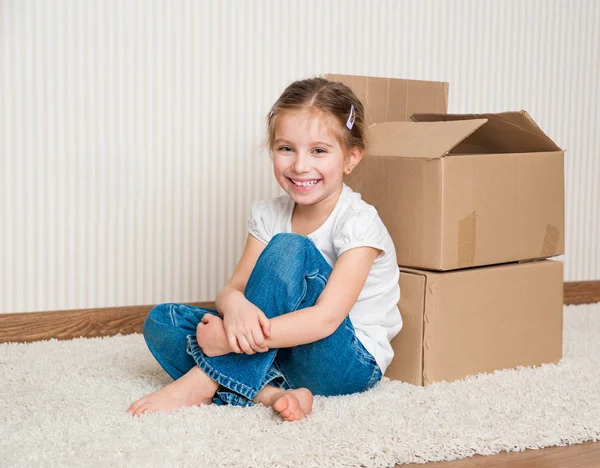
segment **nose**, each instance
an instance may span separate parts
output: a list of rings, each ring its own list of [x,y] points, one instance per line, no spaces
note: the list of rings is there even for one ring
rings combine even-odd
[[[309,172],[311,168],[310,165],[310,161],[309,156],[301,152],[297,152],[295,160],[292,166],[292,169],[295,173],[300,174],[304,173]]]

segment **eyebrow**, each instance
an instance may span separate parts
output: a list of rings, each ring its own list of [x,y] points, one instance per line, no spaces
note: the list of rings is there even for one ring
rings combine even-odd
[[[318,141],[316,142],[312,142],[312,145],[318,145],[327,146],[331,148],[335,147],[334,146],[322,141]],[[284,139],[283,139],[280,138],[275,140],[275,144],[280,144],[282,143],[289,144],[289,141]]]

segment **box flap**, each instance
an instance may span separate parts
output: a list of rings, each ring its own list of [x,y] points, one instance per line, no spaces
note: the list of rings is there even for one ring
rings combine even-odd
[[[434,114],[418,113],[411,116],[412,120],[416,122],[441,122],[462,121],[476,119],[488,119],[487,123],[454,148],[452,153],[472,154],[477,153],[516,153],[554,151],[562,150],[548,137],[525,111],[490,114]]]
[[[469,120],[446,122],[389,122],[373,124],[369,128],[370,154],[381,156],[391,156],[430,159],[435,159],[443,156],[454,147],[488,121],[485,119],[473,119]]]
[[[417,113],[447,113],[448,91],[448,83],[391,78],[335,74],[326,74],[325,78],[343,83],[351,88],[364,105],[365,111],[365,122],[367,126],[375,123],[393,121],[409,121],[412,114]]]

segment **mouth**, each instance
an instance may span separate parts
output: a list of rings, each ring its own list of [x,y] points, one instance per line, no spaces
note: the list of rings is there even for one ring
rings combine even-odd
[[[309,190],[318,184],[321,180],[322,179],[294,179],[288,178],[296,189],[300,191],[307,191]]]

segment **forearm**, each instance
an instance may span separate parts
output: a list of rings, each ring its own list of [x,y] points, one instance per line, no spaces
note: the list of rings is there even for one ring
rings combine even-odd
[[[327,337],[335,331],[334,325],[323,319],[323,315],[316,305],[307,308],[287,313],[277,317],[270,319],[271,327],[271,336],[266,340],[268,348],[286,348],[314,342]]]
[[[222,311],[226,309],[225,304],[227,300],[235,299],[238,295],[244,298],[244,293],[240,290],[233,286],[228,284],[218,292],[215,301],[216,308],[219,312],[222,317],[223,313]]]

